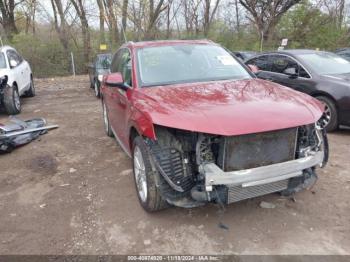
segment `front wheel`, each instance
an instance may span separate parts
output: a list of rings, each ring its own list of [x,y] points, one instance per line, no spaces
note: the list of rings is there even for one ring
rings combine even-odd
[[[153,212],[161,210],[167,208],[168,204],[165,199],[162,198],[160,190],[158,186],[157,180],[159,175],[158,172],[153,170],[151,163],[150,154],[144,141],[142,137],[139,136],[134,139],[133,144],[133,169],[135,185],[139,201],[142,207],[148,212]]]
[[[336,130],[338,127],[338,116],[336,107],[334,103],[330,98],[323,96],[318,96],[317,99],[324,105],[325,109],[321,118],[318,123],[321,128],[324,128],[329,132]]]
[[[21,105],[20,98],[18,90],[16,86],[11,86],[7,85],[4,90],[3,93],[3,102],[4,108],[7,114],[12,115],[19,114],[21,111]]]

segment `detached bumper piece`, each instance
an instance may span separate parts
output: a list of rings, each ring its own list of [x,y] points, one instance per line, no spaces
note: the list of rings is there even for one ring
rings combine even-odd
[[[5,125],[0,124],[0,153],[8,153],[17,147],[24,145],[39,137],[41,135],[46,133],[50,129],[58,128],[57,125],[46,126],[46,121],[42,118],[37,118],[24,121],[20,120],[16,118],[11,118],[9,124]]]

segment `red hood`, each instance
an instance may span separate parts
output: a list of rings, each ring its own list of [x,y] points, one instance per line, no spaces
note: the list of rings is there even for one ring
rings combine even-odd
[[[322,116],[322,107],[318,101],[309,96],[280,85],[257,79],[250,80],[210,82],[143,88],[134,93],[137,97],[135,107],[150,117],[154,124],[180,129],[198,132],[222,135],[228,136],[262,132],[299,126],[316,122]]]

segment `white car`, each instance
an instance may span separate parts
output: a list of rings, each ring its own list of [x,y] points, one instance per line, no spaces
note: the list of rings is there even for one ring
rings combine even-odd
[[[31,97],[35,96],[35,89],[33,81],[33,77],[31,69],[29,63],[25,60],[22,57],[14,48],[8,46],[4,46],[0,48],[0,75],[1,79],[0,92],[0,103],[8,114],[12,115],[20,113],[21,107],[20,96],[26,96]]]

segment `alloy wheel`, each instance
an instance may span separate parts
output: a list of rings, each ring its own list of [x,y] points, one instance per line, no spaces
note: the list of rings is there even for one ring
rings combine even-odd
[[[134,173],[138,194],[142,202],[146,202],[147,196],[147,184],[146,171],[143,159],[141,149],[137,146],[135,146],[134,151]]]
[[[109,122],[107,112],[105,103],[103,101],[103,116],[105,128],[105,129],[108,134],[109,128]]]
[[[94,81],[94,86],[95,96],[98,97],[99,95],[99,91],[97,81]]]
[[[332,115],[330,107],[325,103],[323,102],[321,103],[324,105],[325,109],[322,116],[318,122],[319,127],[322,128],[322,129],[327,127],[331,120]]]
[[[14,103],[17,110],[19,110],[21,106],[20,103],[20,98],[17,90],[14,90]]]

